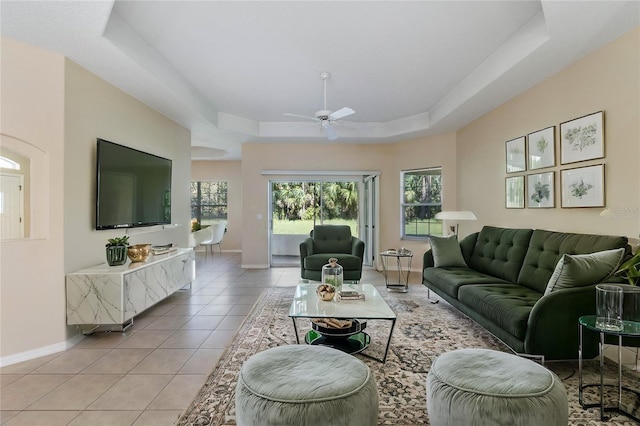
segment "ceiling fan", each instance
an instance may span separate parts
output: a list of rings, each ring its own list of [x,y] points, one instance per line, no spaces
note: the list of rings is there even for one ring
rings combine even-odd
[[[330,72],[322,72],[320,75],[323,81],[323,109],[316,112],[315,117],[291,113],[283,113],[286,116],[301,118],[313,121],[320,124],[321,128],[325,133],[329,140],[334,140],[338,138],[338,136],[334,128],[332,127],[334,123],[343,118],[351,115],[355,113],[355,111],[348,107],[344,107],[338,110],[331,112],[333,111],[327,109],[327,100],[326,87],[327,81],[330,76]]]

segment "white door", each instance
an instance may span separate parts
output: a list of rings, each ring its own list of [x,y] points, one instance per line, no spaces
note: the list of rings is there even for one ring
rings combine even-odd
[[[23,238],[24,234],[23,209],[24,208],[23,191],[23,176],[3,173],[0,176],[0,239],[3,240]]]

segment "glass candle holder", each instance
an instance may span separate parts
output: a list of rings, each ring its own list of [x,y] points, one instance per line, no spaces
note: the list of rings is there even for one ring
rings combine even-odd
[[[329,263],[323,266],[322,271],[322,283],[333,286],[335,289],[335,300],[338,301],[339,299],[339,294],[342,290],[343,278],[343,270],[342,266],[337,263],[339,259],[335,258],[330,258]]]

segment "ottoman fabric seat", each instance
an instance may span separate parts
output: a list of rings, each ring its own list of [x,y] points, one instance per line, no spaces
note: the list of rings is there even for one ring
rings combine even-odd
[[[559,425],[566,426],[568,422],[568,405],[566,391],[560,380],[553,372],[534,362],[511,354],[485,349],[461,349],[442,354],[433,363],[427,377],[427,407],[430,423],[435,426],[442,425],[515,425],[548,426]]]
[[[378,394],[374,378],[366,364],[357,358],[332,348],[307,345],[287,345],[268,349],[252,356],[243,364],[236,387],[236,420],[238,425],[376,425],[378,413]]]

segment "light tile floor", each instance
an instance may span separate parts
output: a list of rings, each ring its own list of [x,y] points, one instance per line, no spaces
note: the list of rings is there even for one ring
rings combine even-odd
[[[79,426],[172,425],[193,399],[226,347],[265,288],[277,286],[294,286],[299,282],[300,267],[251,270],[240,268],[241,256],[237,253],[224,253],[204,260],[203,253],[197,253],[197,277],[190,290],[181,290],[134,319],[134,325],[127,332],[97,333],[86,337],[74,347],[66,351],[0,368],[0,424],[4,426],[44,426],[67,425]],[[363,271],[363,281],[378,285],[385,284],[382,275],[374,270]],[[418,273],[414,272],[413,279],[418,280]]]
[[[136,318],[133,327],[124,333],[97,333],[86,337],[76,346],[66,351],[1,368],[0,373],[0,426],[54,426],[61,425],[84,426],[172,425],[193,399],[260,295],[268,287],[297,285],[300,274],[299,267],[247,270],[240,267],[241,256],[237,253],[224,253],[204,260],[203,253],[198,253],[196,278],[190,290],[181,290]],[[384,287],[383,274],[365,268],[362,281]],[[633,369],[635,362],[635,351],[624,347],[622,363]],[[616,361],[616,348],[607,346],[606,355]],[[419,284],[420,274],[412,271],[411,284]]]

